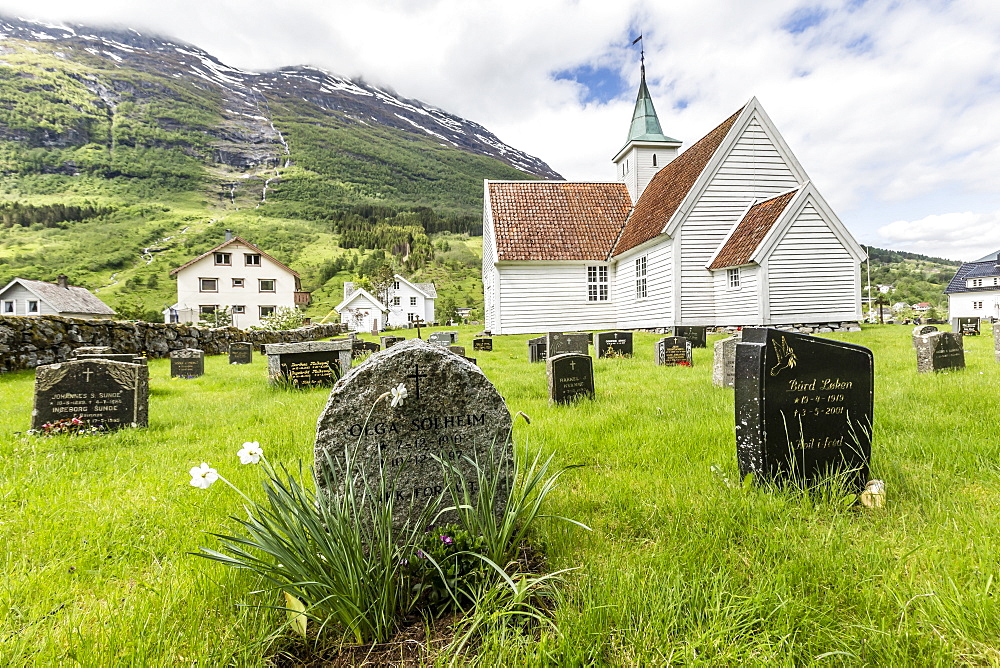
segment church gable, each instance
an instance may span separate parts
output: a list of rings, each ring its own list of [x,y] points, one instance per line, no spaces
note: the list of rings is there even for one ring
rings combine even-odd
[[[730,267],[736,267],[749,264],[755,252],[794,196],[797,191],[790,191],[782,195],[756,204],[749,209],[741,221],[737,224],[732,233],[719,250],[709,265],[710,271]]]

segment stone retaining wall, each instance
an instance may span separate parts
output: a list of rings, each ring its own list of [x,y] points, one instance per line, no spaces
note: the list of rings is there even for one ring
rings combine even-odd
[[[55,316],[26,317],[22,316],[0,316],[0,373],[36,367],[45,364],[66,361],[74,349],[89,346],[110,346],[114,353],[144,353],[151,358],[167,358],[170,351],[186,348],[202,349],[206,354],[225,354],[231,342],[250,341],[259,352],[262,345],[270,343],[294,343],[331,337],[341,333],[341,324],[314,325],[292,330],[243,330],[234,327],[214,328],[203,328],[177,324],[74,319]]]

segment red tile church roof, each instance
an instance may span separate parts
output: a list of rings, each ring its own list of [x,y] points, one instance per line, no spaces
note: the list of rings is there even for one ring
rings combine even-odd
[[[748,264],[751,257],[798,190],[794,190],[752,206],[733,232],[709,267],[713,270],[728,267],[733,267]]]
[[[593,183],[536,181],[497,182],[488,184],[499,261],[564,260],[606,260],[631,208],[631,200],[624,183]]]

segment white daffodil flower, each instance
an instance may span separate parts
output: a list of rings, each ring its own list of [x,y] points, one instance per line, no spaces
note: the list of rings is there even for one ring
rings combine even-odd
[[[395,407],[402,404],[404,399],[407,398],[408,394],[405,384],[401,383],[398,386],[390,390],[392,396],[391,407]]]
[[[190,484],[201,489],[206,489],[219,478],[218,472],[207,464],[203,462],[200,467],[193,467],[190,471],[191,479]]]
[[[258,442],[245,442],[237,454],[242,464],[255,464],[259,463],[260,459],[264,452]]]

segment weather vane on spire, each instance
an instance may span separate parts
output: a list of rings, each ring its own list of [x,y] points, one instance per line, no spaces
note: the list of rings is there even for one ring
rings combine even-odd
[[[641,75],[644,80],[645,75],[644,62],[644,45],[640,43],[640,51],[641,71]],[[637,38],[633,40],[632,44],[633,46],[638,43],[642,42],[642,33]]]

